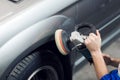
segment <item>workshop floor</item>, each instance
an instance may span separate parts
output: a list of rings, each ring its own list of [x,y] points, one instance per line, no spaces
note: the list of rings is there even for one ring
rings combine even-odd
[[[86,65],[81,69],[73,76],[73,80],[98,80],[95,73],[93,65],[88,64]],[[113,43],[106,49],[102,52],[107,53],[114,57],[116,57],[120,58],[120,38]],[[108,65],[109,71],[110,71],[114,69],[113,67],[109,66]]]

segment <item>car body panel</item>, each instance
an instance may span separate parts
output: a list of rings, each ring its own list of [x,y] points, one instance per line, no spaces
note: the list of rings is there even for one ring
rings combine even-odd
[[[24,9],[19,11],[16,13],[12,12],[15,13],[10,15],[12,16],[10,16],[6,19],[7,18],[2,19],[2,21],[0,23],[0,37],[1,35],[0,46],[1,46],[11,38],[23,30],[27,29],[30,26],[44,19],[49,17],[63,9],[72,4],[76,2],[76,0],[68,0],[64,2],[64,0],[57,0],[59,1],[53,0],[43,0],[45,1],[39,0],[39,2],[32,5],[27,8]],[[3,8],[7,5],[9,5],[7,4],[5,5],[3,5],[2,8]],[[15,6],[15,5],[11,7],[13,8],[17,6]],[[1,12],[2,15],[5,14],[6,14],[6,12],[2,14]],[[9,8],[7,7],[8,9],[6,10],[9,10]],[[17,10],[19,10],[18,8]],[[2,17],[4,16],[0,16]],[[65,4],[62,4],[63,3]],[[8,13],[7,14],[8,16]],[[6,34],[7,33],[9,34]]]
[[[56,16],[58,15],[54,16],[53,16],[36,24],[22,31],[7,42],[0,48],[0,57],[2,60],[0,62],[1,66],[0,67],[0,76],[8,66],[9,65],[22,53],[34,44],[38,42],[39,40],[39,43],[40,41],[39,46],[44,44],[46,42],[51,39],[51,36],[53,36],[56,29],[57,30],[59,28],[63,28],[60,26],[58,26],[64,23],[68,18],[64,16],[60,15]]]
[[[36,43],[38,42],[36,41],[40,42],[39,45],[39,46],[43,44],[48,41],[50,36],[53,35],[54,35],[54,31],[68,18],[64,16],[53,16],[52,15],[67,7],[72,4],[76,2],[78,0],[68,0],[64,2],[64,0],[58,0],[60,1],[52,0],[38,0],[34,1],[37,3],[32,4],[33,0],[30,1],[32,5],[31,4],[28,8],[28,4],[26,7],[26,2],[23,1],[23,3],[21,2],[20,4],[16,4],[6,1],[1,0],[3,1],[0,2],[1,6],[1,8],[0,9],[4,11],[0,13],[0,17],[1,15],[0,20],[1,20],[0,25],[0,37],[1,35],[0,44],[0,56],[2,60],[3,61],[0,61],[1,66],[0,67],[0,76],[3,75],[4,72],[12,62],[14,60],[21,54],[30,47]],[[46,32],[46,28],[51,30],[47,30]],[[51,19],[46,19],[49,17]],[[9,12],[9,11],[13,11],[14,12]],[[42,32],[44,30],[42,29],[45,29],[44,32]],[[5,10],[3,9],[5,6]],[[64,4],[61,3],[65,2],[64,3]],[[24,7],[19,7],[22,6]],[[10,55],[9,57],[7,56]],[[52,17],[50,17],[51,15]],[[41,31],[42,33],[41,35]],[[14,10],[11,10],[12,9]],[[31,36],[32,35],[34,36]]]
[[[14,69],[14,66],[11,67],[12,63],[22,55],[25,57],[26,56],[34,50],[39,47],[51,40],[54,40],[54,33],[57,29],[61,28],[69,32],[73,31],[74,30],[74,26],[81,23],[89,23],[95,25],[97,29],[99,29],[102,35],[103,43],[104,46],[107,43],[120,33],[120,27],[118,26],[120,21],[120,10],[118,6],[120,2],[119,0],[98,0],[100,1],[94,0],[44,0],[30,0],[28,4],[27,0],[21,1],[22,2],[16,4],[9,1],[2,0],[0,3],[1,5],[0,10],[3,10],[3,7],[5,7],[4,11],[0,13],[0,59],[2,59],[0,62],[0,78],[6,72],[8,68]],[[86,59],[80,54],[74,54],[74,53],[70,55],[71,63],[74,69],[82,62]],[[117,5],[116,6],[112,8],[113,10],[110,9],[113,5]],[[108,30],[107,34],[105,35],[104,36],[106,30]],[[106,10],[109,10],[107,13]],[[113,26],[115,26],[114,30]],[[106,15],[103,14],[106,13]],[[13,64],[16,65],[16,64],[17,63]]]

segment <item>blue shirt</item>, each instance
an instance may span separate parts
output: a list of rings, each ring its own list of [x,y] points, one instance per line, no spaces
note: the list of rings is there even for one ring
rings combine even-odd
[[[108,74],[104,75],[100,80],[120,80],[120,76],[118,74],[118,70],[114,70],[112,71]]]

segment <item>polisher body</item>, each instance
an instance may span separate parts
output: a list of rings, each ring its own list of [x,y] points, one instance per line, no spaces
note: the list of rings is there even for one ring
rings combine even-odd
[[[81,53],[91,64],[93,61],[89,51],[84,44],[85,39],[86,39],[90,32],[91,33],[95,33],[96,32],[96,28],[92,25],[84,24],[85,25],[81,24],[76,26],[74,31],[69,34],[64,30],[60,29],[56,30],[55,35],[55,41],[58,49],[62,55],[66,55],[73,52],[76,53]],[[88,33],[86,33],[87,31],[86,32],[82,34],[80,31],[80,29],[84,29],[82,28],[88,28],[89,29]]]

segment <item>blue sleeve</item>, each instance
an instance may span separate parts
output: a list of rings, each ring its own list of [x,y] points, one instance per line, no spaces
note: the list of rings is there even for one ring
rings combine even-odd
[[[114,70],[112,71],[108,74],[104,75],[100,80],[120,80],[120,77],[118,75],[118,70]]]

